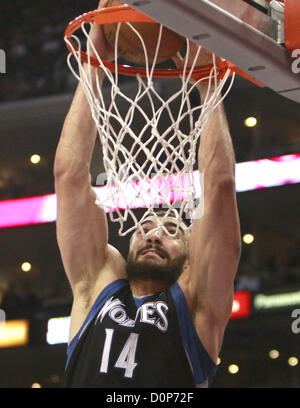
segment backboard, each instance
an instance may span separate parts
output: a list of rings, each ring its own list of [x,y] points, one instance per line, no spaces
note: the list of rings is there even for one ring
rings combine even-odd
[[[126,4],[138,10],[173,30],[210,50],[234,64],[271,89],[285,97],[300,103],[300,73],[292,69],[295,60],[279,40],[279,23],[274,17],[263,11],[269,7],[267,2],[263,0],[188,0],[131,0],[126,0]]]

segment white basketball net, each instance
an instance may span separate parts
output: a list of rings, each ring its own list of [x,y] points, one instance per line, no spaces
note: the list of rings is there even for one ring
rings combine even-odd
[[[197,154],[197,143],[203,128],[209,119],[213,111],[223,100],[230,90],[234,79],[234,73],[226,92],[220,96],[230,74],[229,68],[223,79],[217,81],[218,69],[215,62],[208,78],[210,88],[214,82],[215,93],[208,93],[200,106],[193,106],[190,97],[193,90],[202,79],[191,85],[190,82],[192,71],[187,75],[187,62],[185,63],[184,74],[180,79],[167,79],[155,81],[153,74],[161,40],[162,25],[157,44],[156,55],[152,66],[149,66],[146,47],[142,38],[132,25],[127,23],[139,38],[144,48],[147,73],[147,78],[136,77],[136,89],[134,97],[125,93],[129,82],[120,81],[117,62],[115,64],[115,74],[105,67],[83,23],[81,28],[87,41],[87,54],[89,59],[92,49],[97,58],[106,78],[109,82],[111,91],[110,100],[104,100],[99,77],[94,84],[92,78],[92,67],[85,73],[80,56],[81,40],[73,34],[72,38],[78,45],[79,51],[76,51],[66,36],[65,41],[69,43],[73,51],[68,57],[68,64],[73,74],[81,83],[84,88],[99,135],[103,151],[103,160],[105,171],[104,177],[98,176],[97,185],[103,185],[106,180],[106,186],[98,191],[96,204],[109,212],[111,221],[120,223],[119,235],[123,236],[138,228],[143,232],[142,223],[150,216],[156,217],[158,225],[157,229],[173,236],[164,226],[165,219],[170,215],[177,219],[177,231],[184,217],[191,220],[201,217],[203,213],[203,206],[198,206],[201,178],[194,168]],[[143,216],[139,221],[134,212],[134,208],[147,208]],[[115,62],[118,58],[118,37],[121,22],[116,33]],[[161,97],[162,87],[173,93],[166,98]],[[157,207],[164,209],[165,214],[163,218],[156,216]],[[72,54],[77,62],[78,74],[71,63]],[[125,229],[125,222],[131,220],[134,225]],[[168,126],[164,128],[163,123],[167,118]],[[187,40],[187,55],[189,52],[189,44]],[[200,52],[200,46],[193,67]],[[187,229],[192,228],[192,224]]]

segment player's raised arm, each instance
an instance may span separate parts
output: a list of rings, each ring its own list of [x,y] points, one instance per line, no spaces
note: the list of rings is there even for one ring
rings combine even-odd
[[[235,176],[235,156],[229,128],[223,105],[221,103],[213,112],[201,135],[198,156],[198,167],[204,181],[204,193],[201,199],[204,199],[204,213],[201,218],[194,220],[190,237],[189,258],[190,266],[188,276],[183,277],[182,283],[189,305],[194,317],[194,322],[200,338],[210,355],[216,360],[221,345],[224,332],[232,311],[233,291],[233,285],[239,261],[241,244],[239,219],[236,199]],[[202,102],[207,94],[208,86],[201,83],[199,89]],[[204,64],[209,63],[210,55],[205,49],[203,56]]]
[[[79,283],[85,281],[91,284],[103,266],[107,257],[108,237],[107,222],[105,212],[94,204],[96,197],[91,185],[90,165],[96,137],[96,127],[91,115],[90,108],[81,83],[79,84],[69,111],[65,120],[57,149],[54,166],[55,184],[55,189],[57,196],[58,211],[57,218],[57,238],[64,266],[74,293]],[[113,53],[106,43],[100,26],[93,24],[91,36],[99,52],[107,59],[112,59]],[[102,72],[91,66],[94,81],[98,74],[102,82]],[[106,1],[100,1],[99,9],[106,5]]]

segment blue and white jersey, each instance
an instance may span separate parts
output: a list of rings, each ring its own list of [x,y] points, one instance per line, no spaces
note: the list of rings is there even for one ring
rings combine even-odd
[[[97,388],[122,388],[126,387],[135,388],[181,388],[208,387],[216,372],[217,366],[211,359],[203,347],[195,330],[186,302],[184,295],[178,283],[173,284],[169,289],[140,299],[134,298],[127,280],[121,279],[110,284],[99,295],[77,335],[73,339],[68,347],[68,358],[65,371],[64,387]]]

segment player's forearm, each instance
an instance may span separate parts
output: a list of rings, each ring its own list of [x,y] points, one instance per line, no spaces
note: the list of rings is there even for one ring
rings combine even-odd
[[[90,107],[83,89],[83,86],[79,83],[70,108],[68,113],[65,119],[55,157],[54,172],[57,177],[63,173],[81,173],[89,176],[90,164],[95,143],[97,132],[96,127],[91,112]],[[93,68],[92,69],[94,77],[97,71],[102,83],[102,73]],[[87,66],[85,66],[84,70],[88,70]]]
[[[202,132],[200,139],[200,145],[198,153],[198,164],[199,170],[205,177],[206,181],[210,181],[216,185],[219,181],[233,181],[235,176],[235,158],[233,146],[229,128],[223,104],[221,103],[214,111]],[[204,100],[206,92],[206,87],[200,88],[201,99]]]

